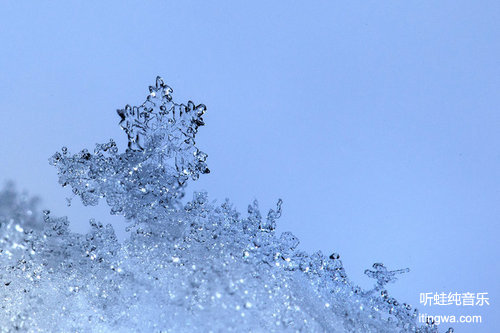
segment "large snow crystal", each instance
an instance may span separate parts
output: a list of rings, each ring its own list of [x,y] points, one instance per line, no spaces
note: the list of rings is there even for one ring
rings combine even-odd
[[[138,107],[127,106],[118,111],[121,126],[128,136],[128,148],[120,154],[114,142],[97,145],[93,153],[85,150],[73,155],[65,147],[49,160],[57,168],[61,186],[69,186],[85,205],[97,205],[102,197],[111,208],[111,213],[124,215],[129,223],[129,237],[122,243],[118,242],[112,227],[91,219],[89,232],[84,235],[71,232],[66,218],[53,217],[49,211],[38,212],[35,201],[19,195],[9,186],[0,193],[0,295],[1,299],[0,324],[2,332],[20,331],[39,332],[263,332],[437,332],[435,325],[417,326],[417,311],[389,296],[384,286],[406,270],[390,271],[378,263],[364,273],[376,280],[373,289],[363,291],[348,279],[338,255],[308,254],[298,248],[299,240],[290,232],[275,234],[276,220],[281,216],[281,202],[263,218],[256,201],[248,206],[248,215],[243,216],[234,209],[229,201],[220,204],[210,201],[206,193],[194,193],[191,201],[183,200],[187,181],[209,171],[206,164],[207,155],[197,148],[194,141],[198,128],[203,125],[204,105],[173,103],[171,89],[158,77],[155,86],[151,87],[146,101]]]

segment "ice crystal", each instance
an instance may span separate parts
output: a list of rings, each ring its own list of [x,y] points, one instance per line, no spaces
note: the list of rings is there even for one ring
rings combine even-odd
[[[100,198],[105,198],[113,214],[121,214],[135,223],[162,219],[165,212],[180,205],[179,199],[183,197],[185,184],[189,178],[198,179],[199,175],[209,172],[206,162],[207,155],[196,148],[194,139],[199,126],[204,124],[202,117],[206,109],[202,104],[196,105],[190,101],[186,105],[173,103],[171,95],[172,91],[158,76],[155,86],[149,86],[150,94],[142,105],[132,107],[128,105],[117,111],[121,119],[120,125],[128,135],[128,149],[119,155],[115,142],[111,140],[105,144],[97,144],[93,154],[85,149],[74,155],[69,154],[65,147],[51,158],[51,163],[57,167],[59,172],[59,182],[64,186],[70,185],[75,195],[79,195],[85,205],[97,205]]]
[[[64,148],[49,160],[57,169],[61,185],[70,187],[85,205],[96,205],[102,197],[111,208],[111,213],[124,215],[130,223],[128,238],[120,244],[112,227],[91,219],[89,232],[85,235],[71,232],[67,218],[54,218],[48,210],[38,215],[34,201],[17,196],[10,186],[0,193],[0,295],[3,303],[0,315],[1,331],[58,332],[188,332],[195,331],[218,332],[234,331],[265,332],[281,331],[304,332],[437,332],[435,325],[419,326],[416,321],[418,312],[390,297],[384,286],[405,270],[388,271],[381,263],[365,273],[377,281],[371,290],[362,290],[348,279],[338,254],[324,255],[320,252],[309,254],[299,249],[299,239],[289,232],[276,234],[276,222],[281,215],[282,200],[263,218],[256,200],[248,208],[248,215],[242,216],[227,200],[220,204],[209,200],[207,193],[195,193],[190,201],[182,201],[187,181],[207,172],[206,155],[195,146],[195,137],[206,106],[191,103],[177,104],[172,101],[172,90],[158,77],[145,102],[136,108],[128,106],[118,111],[121,126],[128,136],[128,148],[120,154],[114,142],[97,145],[93,153],[85,150],[73,155]]]
[[[377,280],[376,287],[374,287],[378,290],[383,289],[384,285],[390,282],[395,282],[397,279],[395,274],[401,274],[409,272],[408,268],[399,270],[389,271],[387,269],[381,262],[373,264],[374,271],[369,270],[365,270],[366,275]]]

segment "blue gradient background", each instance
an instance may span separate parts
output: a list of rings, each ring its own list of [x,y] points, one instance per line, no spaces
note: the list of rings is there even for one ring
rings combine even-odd
[[[198,145],[209,154],[208,162],[212,172],[190,186],[189,191],[206,189],[214,199],[230,198],[242,212],[253,198],[258,198],[264,211],[272,207],[280,196],[284,201],[284,212],[279,228],[297,234],[305,251],[339,252],[351,278],[366,288],[372,283],[362,272],[374,262],[383,261],[390,269],[409,267],[413,270],[388,290],[399,299],[418,306],[420,292],[489,292],[491,306],[485,308],[421,307],[422,312],[440,314],[482,314],[483,324],[456,326],[456,332],[500,332],[499,244],[500,200],[500,1],[329,2],[266,1],[228,2],[107,1],[105,5],[96,1],[24,1],[3,1],[0,5],[0,179],[14,179],[20,188],[43,197],[43,208],[49,208],[57,215],[69,215],[74,230],[86,231],[90,216],[115,225],[123,237],[123,218],[108,216],[107,206],[83,207],[76,199],[72,207],[66,207],[64,198],[70,194],[58,186],[56,172],[46,159],[65,144],[73,152],[113,138],[125,147],[125,135],[121,132],[115,110],[128,104],[140,104],[158,73],[174,88],[174,99],[182,103],[190,99],[207,105],[206,126],[199,131]]]

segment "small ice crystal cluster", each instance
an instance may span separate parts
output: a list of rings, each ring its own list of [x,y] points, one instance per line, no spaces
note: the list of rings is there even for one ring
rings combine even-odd
[[[173,103],[171,89],[158,77],[145,102],[137,107],[128,106],[118,111],[121,126],[128,136],[128,148],[121,154],[113,141],[97,145],[93,153],[84,150],[72,156],[65,147],[49,160],[58,170],[60,185],[71,187],[75,196],[79,196],[85,205],[95,205],[103,198],[111,208],[111,213],[124,215],[129,224],[127,240],[119,242],[111,225],[91,220],[88,234],[70,232],[68,219],[53,217],[48,210],[38,214],[35,201],[19,195],[9,186],[0,193],[0,331],[55,332],[388,332],[438,332],[432,323],[422,326],[417,325],[418,311],[391,298],[384,286],[406,270],[389,271],[380,263],[365,273],[377,281],[371,290],[363,290],[349,281],[338,254],[325,256],[320,252],[309,254],[298,248],[299,240],[291,232],[275,233],[276,221],[281,216],[281,201],[263,218],[256,201],[248,207],[248,214],[239,214],[227,200],[221,204],[208,200],[207,193],[194,193],[192,200],[182,200],[187,181],[209,171],[205,162],[207,155],[196,148],[194,139],[199,127],[203,125],[204,105]]]
[[[198,127],[204,125],[202,117],[206,109],[204,105],[196,105],[190,101],[185,105],[172,102],[172,89],[165,84],[161,78],[157,78],[155,87],[151,86],[147,100],[141,105],[132,107],[128,105],[123,109],[117,111],[121,119],[120,124],[127,134],[129,140],[128,149],[120,155],[113,139],[104,144],[97,144],[92,155],[87,149],[71,156],[65,147],[49,160],[59,170],[59,181],[62,186],[71,185],[74,195],[79,195],[85,205],[97,205],[100,198],[105,198],[113,214],[122,214],[136,225],[144,222],[155,223],[166,218],[172,209],[180,210],[181,206],[180,200],[184,194],[184,188],[189,177],[196,180],[200,174],[209,172],[206,162],[207,155],[196,148],[194,140]]]

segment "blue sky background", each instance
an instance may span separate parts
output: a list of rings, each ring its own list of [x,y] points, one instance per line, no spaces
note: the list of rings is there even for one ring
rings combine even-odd
[[[231,2],[108,1],[104,3],[81,1],[22,1],[3,1],[0,5],[0,179],[14,179],[20,188],[43,197],[43,207],[70,217],[74,230],[85,231],[90,217],[113,223],[121,231],[124,224],[121,217],[109,217],[107,206],[85,208],[75,199],[73,207],[65,207],[66,190],[59,187],[55,169],[48,165],[47,158],[64,145],[74,152],[115,137],[124,149],[126,137],[119,128],[115,110],[127,104],[141,104],[158,74],[174,89],[174,99],[179,102],[191,100],[208,105],[205,128],[200,129],[197,144],[209,154],[208,162],[212,172],[190,186],[189,191],[206,189],[214,199],[230,198],[241,211],[256,197],[265,211],[281,197],[285,204],[279,230],[290,230],[300,238],[303,250],[340,253],[351,279],[368,288],[372,282],[362,272],[374,262],[383,261],[390,269],[409,267],[413,270],[388,290],[400,299],[418,306],[420,292],[489,292],[491,306],[484,308],[419,308],[427,314],[483,314],[483,325],[455,325],[457,332],[491,332],[500,330],[499,309],[500,135],[500,2],[492,1],[326,2],[269,1]]]

